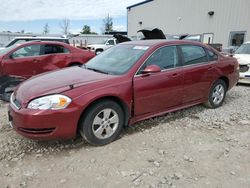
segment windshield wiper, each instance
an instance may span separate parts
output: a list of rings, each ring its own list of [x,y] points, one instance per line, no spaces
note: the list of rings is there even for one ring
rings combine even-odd
[[[106,74],[110,74],[111,73],[107,72],[97,69],[93,68],[85,67],[86,69],[94,71],[100,73]]]

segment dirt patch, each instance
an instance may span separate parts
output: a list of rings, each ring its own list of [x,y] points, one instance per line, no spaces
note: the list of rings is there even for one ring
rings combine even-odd
[[[207,109],[201,105],[141,122],[125,130],[120,139],[108,145],[101,147],[92,147],[79,138],[75,140],[62,142],[41,142],[29,140],[18,135],[8,126],[7,117],[7,104],[0,102],[0,177],[1,187],[87,187],[118,187],[122,188],[133,187],[203,187],[233,187],[250,187],[250,100],[250,86],[237,86],[228,93],[224,104],[220,109]]]

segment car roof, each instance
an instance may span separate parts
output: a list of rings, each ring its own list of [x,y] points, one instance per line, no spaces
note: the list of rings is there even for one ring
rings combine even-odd
[[[66,46],[71,46],[68,44],[63,42],[55,41],[47,41],[33,40],[34,41],[30,41],[20,44],[20,47],[22,45],[23,46],[33,44],[56,44]]]
[[[49,39],[58,39],[56,40],[60,39],[58,40],[64,40],[68,38],[60,37],[46,37],[32,36],[27,36],[29,37],[25,36],[27,37],[16,37],[13,39],[38,39],[36,40],[42,39],[46,39],[44,40]]]
[[[194,41],[184,40],[175,40],[171,41],[164,39],[159,39],[157,40],[143,40],[131,41],[122,43],[120,44],[124,44],[139,45],[146,46],[144,45],[152,47],[160,45],[173,45],[188,44],[204,46],[204,47],[207,45],[202,44],[204,43]]]

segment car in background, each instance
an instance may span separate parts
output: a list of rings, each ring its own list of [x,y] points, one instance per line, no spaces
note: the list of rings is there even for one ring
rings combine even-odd
[[[205,41],[204,38],[205,34],[194,34],[190,35],[186,35],[186,36],[181,38],[180,40],[187,40],[201,42],[206,44],[212,47],[217,50],[217,51],[222,52],[222,46],[224,46],[220,43],[213,43],[210,41]]]
[[[99,44],[90,44],[86,47],[90,50],[96,53],[97,55],[101,53],[105,50],[119,43],[118,42],[115,38],[111,38],[109,39],[108,39]]]
[[[65,37],[50,37],[34,36],[27,36],[29,37],[25,36],[27,37],[16,37],[10,41],[10,42],[5,45],[5,47],[0,48],[0,50],[4,49],[16,44],[21,44],[23,43],[37,40],[42,41],[54,41],[61,42],[65,43],[70,44],[69,41],[69,39]]]
[[[123,128],[136,122],[202,103],[211,108],[216,108],[221,106],[228,91],[237,83],[239,75],[239,67],[236,59],[224,56],[212,48],[201,43],[189,41],[141,40],[121,43],[103,52],[81,67],[74,67],[56,71],[34,77],[20,84],[12,95],[9,111],[9,119],[10,123],[18,133],[26,137],[37,140],[68,139],[76,137],[79,132],[85,140],[94,145],[103,145],[114,141],[120,134]]]
[[[240,65],[240,76],[239,83],[245,83],[250,84],[250,41],[243,44],[235,51],[234,56],[238,61]]]
[[[65,43],[60,42],[36,41],[32,41],[34,42],[29,42],[18,45],[12,45],[12,46],[0,51],[0,94],[4,100],[8,100],[11,92],[15,86],[24,80],[41,73],[75,65],[81,65],[85,63],[90,59],[96,55],[89,51],[76,48]]]

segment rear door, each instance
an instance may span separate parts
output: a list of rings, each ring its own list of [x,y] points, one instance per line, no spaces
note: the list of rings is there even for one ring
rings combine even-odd
[[[32,44],[34,45],[29,45],[22,47],[19,48],[15,51],[5,57],[2,63],[3,64],[3,68],[4,74],[8,75],[12,75],[19,76],[27,78],[37,74],[39,72],[39,68],[37,65],[41,60],[41,55],[40,57],[41,51],[41,45],[39,44]]]
[[[183,89],[183,81],[182,77],[183,77],[180,66],[180,63],[178,55],[178,51],[176,46],[166,46],[168,47],[163,47],[154,52],[144,64],[135,76],[133,81],[134,87],[134,110],[135,116],[143,115],[149,113],[153,113],[160,112],[172,107],[180,105],[182,101]],[[144,75],[140,72],[145,69],[146,66],[154,64],[160,67],[162,71],[158,73],[156,73],[149,75]]]
[[[183,103],[191,103],[202,100],[207,97],[210,87],[217,76],[215,69],[215,63],[217,63],[217,59],[218,57],[213,52],[214,58],[209,57],[207,54],[206,49],[205,50],[202,46],[190,45],[181,45],[180,47],[183,61],[183,65],[184,81],[183,86],[184,84],[183,91],[184,89]]]
[[[46,44],[42,46],[42,53],[43,59],[40,63],[42,64],[40,66],[42,67],[41,72],[44,72],[54,70],[65,67],[67,67],[71,61],[71,54],[69,50],[63,46],[62,45],[54,44]]]

